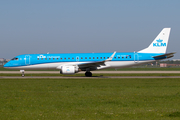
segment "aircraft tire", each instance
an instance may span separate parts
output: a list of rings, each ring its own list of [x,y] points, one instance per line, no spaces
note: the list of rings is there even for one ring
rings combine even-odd
[[[90,72],[86,72],[85,75],[87,77],[92,77],[92,73]]]

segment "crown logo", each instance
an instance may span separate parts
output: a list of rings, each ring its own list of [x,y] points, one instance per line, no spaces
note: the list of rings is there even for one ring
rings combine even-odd
[[[160,40],[155,40],[158,42],[162,42],[164,40],[158,39]]]

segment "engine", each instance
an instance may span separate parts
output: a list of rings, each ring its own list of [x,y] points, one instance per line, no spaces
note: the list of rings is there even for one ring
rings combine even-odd
[[[79,70],[77,66],[62,66],[60,72],[60,74],[74,74],[78,72],[79,72]]]

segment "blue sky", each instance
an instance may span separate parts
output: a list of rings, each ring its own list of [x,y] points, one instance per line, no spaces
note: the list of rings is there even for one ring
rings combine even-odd
[[[176,52],[174,59],[180,58],[180,51],[179,47],[180,43],[180,23],[180,17],[179,13],[180,9],[180,0],[132,0],[134,1],[126,0],[50,0],[32,0],[28,1],[22,0],[4,0],[0,2],[0,58],[11,58],[20,54],[51,53],[65,53],[106,52],[112,52],[116,51],[121,52],[129,52],[138,51],[145,48],[150,44],[163,28],[168,27],[172,27],[167,52]]]

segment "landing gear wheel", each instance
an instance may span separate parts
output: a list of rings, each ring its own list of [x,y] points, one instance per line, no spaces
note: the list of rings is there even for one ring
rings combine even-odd
[[[25,75],[23,71],[21,76],[24,77]]]
[[[87,77],[92,77],[92,73],[90,72],[86,72],[85,75]]]
[[[21,74],[22,72],[21,76],[24,77],[25,75],[25,71],[24,70],[20,70]]]

